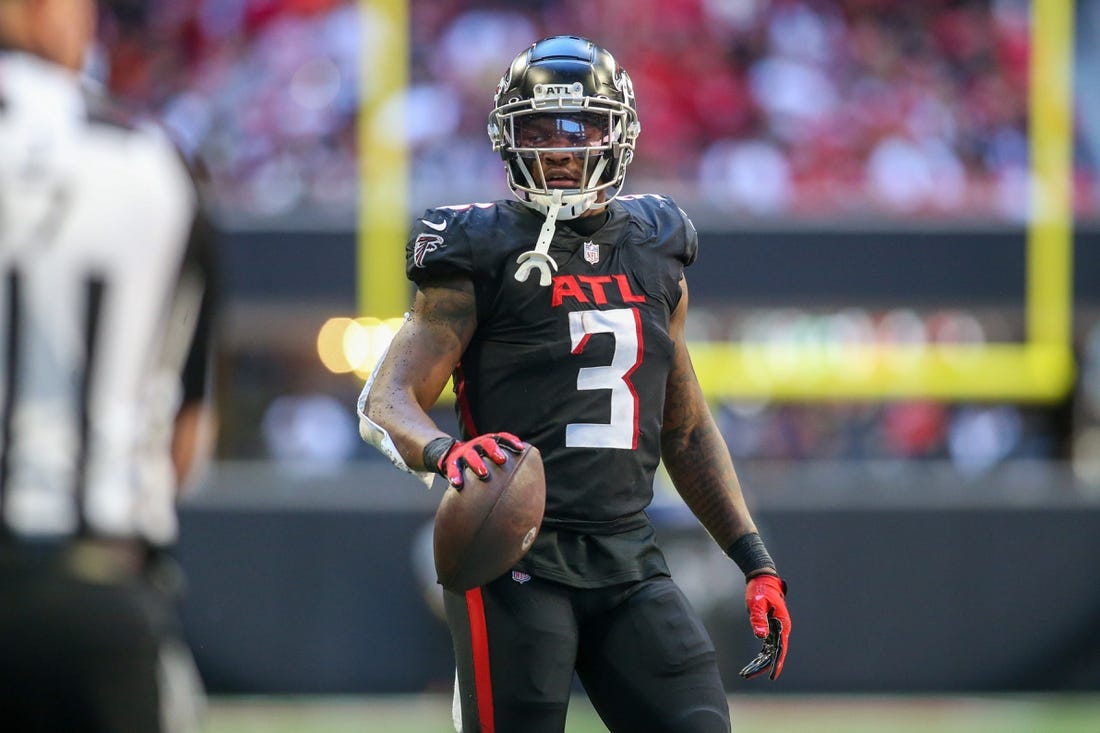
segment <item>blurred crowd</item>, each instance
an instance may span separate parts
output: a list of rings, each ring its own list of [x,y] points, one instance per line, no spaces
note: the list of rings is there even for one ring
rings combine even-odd
[[[927,216],[1019,220],[1026,211],[1029,0],[609,0],[532,0],[523,3],[464,0],[410,0],[410,85],[405,102],[406,132],[413,155],[413,198],[431,203],[506,195],[500,160],[490,152],[484,128],[493,90],[513,53],[539,37],[555,33],[587,34],[611,49],[634,78],[644,133],[627,185],[633,190],[670,190],[740,217]],[[105,66],[110,86],[125,97],[155,108],[187,150],[202,154],[225,207],[259,215],[318,209],[346,213],[356,205],[356,114],[361,86],[360,50],[387,31],[353,0],[148,0],[137,22],[108,18]],[[1076,165],[1077,206],[1082,216],[1098,215],[1097,165],[1079,144]],[[1079,125],[1078,135],[1097,134]]]
[[[124,100],[154,111],[187,155],[201,162],[209,174],[215,201],[225,212],[263,216],[317,209],[353,212],[357,202],[356,117],[359,103],[360,13],[357,2],[341,0],[116,0],[103,18],[103,72],[107,85]]]
[[[514,53],[539,37],[557,33],[587,34],[612,50],[634,79],[643,131],[627,183],[632,191],[669,191],[684,202],[738,221],[754,218],[905,217],[1018,221],[1027,213],[1029,0],[531,0],[525,1],[409,0],[409,84],[404,103],[404,136],[410,147],[413,207],[508,196],[501,161],[490,149],[484,127],[494,88]],[[363,69],[362,50],[388,33],[366,5],[352,0],[113,0],[103,18],[103,44],[92,70],[119,96],[154,111],[187,154],[202,160],[222,211],[256,218],[323,212],[351,219],[358,201],[358,110],[377,68]],[[967,405],[917,401],[882,404],[724,404],[717,416],[736,458],[943,459],[977,472],[1006,458],[1063,458],[1068,440],[1064,411],[1005,405]],[[317,435],[353,435],[350,419],[328,396],[347,390],[343,381],[301,385],[294,380],[316,364],[293,364],[283,373],[270,357],[238,354],[237,405],[222,453],[335,463],[375,455],[356,442],[314,441]],[[1099,218],[1098,161],[1087,151],[1100,149],[1099,121],[1076,121],[1075,204],[1080,218]],[[765,340],[816,317],[773,311],[718,337]],[[1100,328],[1090,338],[1082,409],[1088,426],[1100,425]],[[949,320],[959,340],[1019,340],[1020,334],[984,333],[991,323],[966,314]],[[874,315],[876,323],[933,334],[943,315]],[[1083,431],[1077,454],[1100,447],[1100,428]]]

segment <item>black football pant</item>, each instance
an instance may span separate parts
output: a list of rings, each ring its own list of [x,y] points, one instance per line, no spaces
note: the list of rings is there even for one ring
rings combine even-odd
[[[169,733],[198,731],[203,697],[193,660],[181,641],[172,599],[144,575],[118,573],[111,567],[69,563],[64,553],[39,557],[0,546],[0,730],[15,733]]]
[[[461,715],[463,733],[562,733],[575,670],[598,714],[612,733],[730,733],[728,703],[717,666],[715,648],[702,623],[678,587],[666,576],[598,589],[577,589],[535,578],[520,582],[509,574],[463,595],[444,591],[445,609],[454,644],[457,665],[456,718]]]

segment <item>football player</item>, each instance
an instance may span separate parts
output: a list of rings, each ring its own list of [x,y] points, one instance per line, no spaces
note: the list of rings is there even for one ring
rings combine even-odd
[[[461,489],[465,466],[482,476],[527,440],[541,451],[547,480],[546,517],[532,549],[508,574],[463,594],[443,591],[457,664],[455,727],[461,731],[563,731],[574,671],[610,731],[729,732],[730,718],[713,642],[671,575],[646,512],[658,463],[663,462],[687,505],[745,575],[751,626],[766,648],[743,674],[781,673],[791,626],[782,582],[746,506],[733,464],[694,374],[685,339],[688,288],[683,272],[697,256],[697,235],[687,215],[663,195],[618,196],[641,129],[630,78],[608,51],[581,37],[559,36],[540,40],[518,54],[497,87],[487,132],[501,155],[516,199],[431,209],[415,222],[407,246],[407,275],[419,287],[409,317],[366,385],[359,401],[362,434],[406,471],[439,473]],[[445,435],[427,414],[453,374],[462,436]]]

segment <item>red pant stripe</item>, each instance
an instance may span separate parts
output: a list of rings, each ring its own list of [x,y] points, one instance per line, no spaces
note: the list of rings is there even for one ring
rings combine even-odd
[[[475,680],[475,684],[481,733],[494,733],[495,729],[488,638],[483,598],[480,588],[474,588],[466,592]]]

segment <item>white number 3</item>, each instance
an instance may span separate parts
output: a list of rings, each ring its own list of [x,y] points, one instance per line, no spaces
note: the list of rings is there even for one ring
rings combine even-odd
[[[616,340],[611,365],[580,368],[577,380],[578,390],[611,390],[610,423],[571,423],[566,426],[566,447],[635,449],[637,445],[638,421],[638,396],[630,377],[641,362],[643,349],[640,315],[635,308],[576,311],[568,313],[573,355],[582,353],[590,336],[599,333],[611,333]]]

